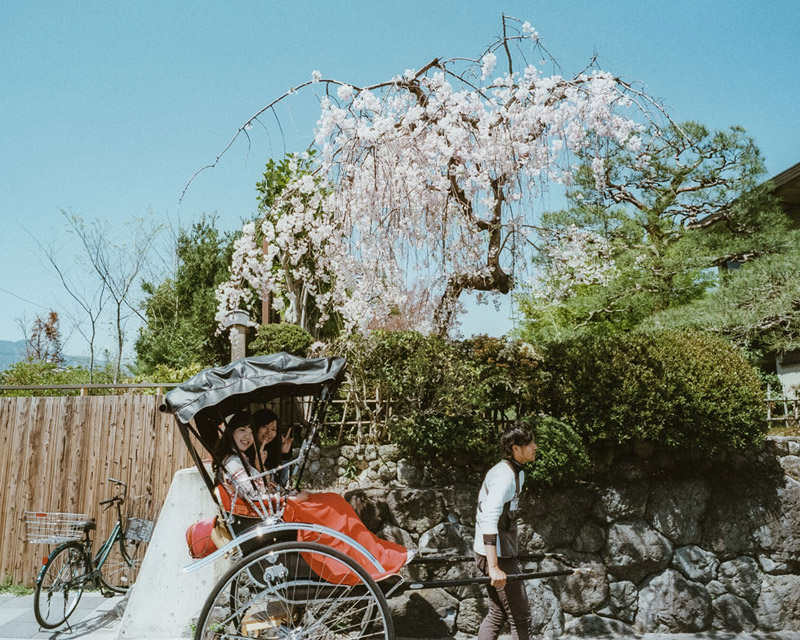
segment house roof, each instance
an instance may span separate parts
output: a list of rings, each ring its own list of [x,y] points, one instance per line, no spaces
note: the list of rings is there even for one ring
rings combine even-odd
[[[800,162],[778,174],[771,179],[774,186],[774,193],[783,201],[785,211],[796,223],[800,224]]]

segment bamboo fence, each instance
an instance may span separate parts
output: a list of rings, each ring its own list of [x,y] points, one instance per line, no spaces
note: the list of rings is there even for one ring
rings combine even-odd
[[[0,579],[10,576],[12,582],[32,586],[43,560],[53,547],[25,542],[24,513],[29,511],[87,513],[96,518],[98,527],[93,536],[96,550],[115,522],[115,511],[103,511],[97,502],[112,496],[114,488],[106,479],[112,477],[127,482],[129,500],[123,509],[139,517],[155,518],[165,499],[175,471],[192,463],[171,415],[159,412],[162,395],[127,395],[121,396],[0,397],[0,488],[0,565]]]

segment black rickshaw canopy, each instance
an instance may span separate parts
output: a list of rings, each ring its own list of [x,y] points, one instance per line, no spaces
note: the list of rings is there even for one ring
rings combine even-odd
[[[281,352],[275,354],[242,358],[225,366],[206,369],[168,392],[160,409],[175,416],[178,428],[209,491],[214,495],[214,483],[189,436],[191,432],[213,457],[214,443],[218,440],[220,425],[224,425],[228,416],[247,410],[250,405],[266,404],[278,398],[295,398],[311,395],[314,399],[309,413],[310,423],[305,423],[308,428],[299,456],[296,460],[295,482],[299,483],[305,463],[307,453],[333,394],[344,378],[346,359],[339,357],[304,358]]]
[[[346,365],[345,358],[338,357],[304,358],[281,352],[275,354],[242,358],[222,367],[206,369],[167,393],[161,410],[175,415],[179,422],[186,424],[208,410],[217,415],[225,415],[250,402],[264,402],[277,397],[318,395],[326,388],[333,390],[341,383]]]

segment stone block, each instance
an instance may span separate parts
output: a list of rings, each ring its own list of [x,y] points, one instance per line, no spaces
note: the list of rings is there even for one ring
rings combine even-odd
[[[697,546],[692,545],[678,548],[674,553],[672,560],[672,565],[684,575],[689,580],[706,583],[716,578],[719,565],[719,561],[716,555]]]
[[[597,610],[608,597],[609,586],[605,568],[602,564],[595,562],[591,563],[582,563],[580,567],[586,571],[567,576],[550,579],[550,584],[560,603],[563,612],[576,616],[581,616]],[[564,565],[548,557],[540,564],[540,571],[555,571],[565,569]]]
[[[793,572],[793,562],[788,562],[776,560],[768,556],[761,555],[757,558],[763,572],[774,575],[789,574]]]
[[[657,530],[675,544],[681,545],[694,544],[700,542],[702,535],[701,519],[706,510],[710,493],[709,487],[705,482],[697,480],[680,480],[658,483],[652,489],[647,506],[646,520]]]
[[[566,636],[587,637],[591,638],[609,636],[635,636],[634,627],[618,620],[604,617],[594,614],[588,614],[571,620],[565,625],[564,632]]]
[[[796,455],[788,455],[780,458],[780,464],[785,474],[795,480],[800,480],[800,458]]]
[[[488,610],[488,598],[484,597],[476,597],[462,599],[459,606],[457,621],[457,627],[459,632],[467,634],[473,637],[477,636],[480,625]]]
[[[459,601],[442,589],[428,589],[423,594],[419,592],[407,592],[390,600],[390,609],[394,624],[395,634],[400,637],[423,638],[442,638],[454,635],[459,611]]]
[[[597,613],[605,617],[610,617],[615,618],[631,624],[634,620],[638,606],[638,591],[635,584],[629,581],[621,581],[609,583],[609,597],[606,606],[598,610]]]
[[[758,627],[756,615],[751,605],[747,600],[732,594],[725,594],[712,601],[713,616],[712,625],[713,629],[717,631],[746,632],[756,631]]]
[[[587,520],[586,515],[595,499],[591,488],[579,485],[565,489],[540,493],[534,496],[523,494],[520,508],[521,518],[541,539],[546,550],[570,546]]]
[[[599,491],[598,499],[594,508],[594,516],[606,522],[610,522],[622,519],[637,519],[644,516],[649,490],[647,485],[641,482],[620,484],[602,487]]]
[[[541,635],[547,638],[554,638],[563,634],[564,628],[564,617],[558,599],[549,586],[541,580],[528,580],[526,584],[526,591],[531,608],[531,634],[536,635]]]
[[[407,530],[421,534],[442,522],[446,516],[442,498],[437,492],[432,491],[408,489],[394,489],[385,493],[385,499],[390,511],[394,516],[395,522],[402,523]]]
[[[762,582],[761,591],[757,603],[756,612],[759,628],[766,631],[776,631],[783,630],[800,631],[800,575],[783,575],[777,576],[765,575]]]
[[[724,586],[717,580],[713,580],[705,585],[708,592],[710,596],[714,599],[722,596],[726,594],[727,592]]]
[[[474,531],[462,525],[447,522],[438,525],[420,535],[419,548],[421,553],[438,554],[454,553],[460,555],[471,555]]]
[[[727,592],[743,598],[753,604],[757,601],[761,588],[761,573],[759,565],[753,558],[746,556],[741,556],[732,560],[724,562],[719,566],[719,581],[725,588]]]
[[[648,575],[666,568],[672,556],[672,545],[665,537],[641,521],[616,522],[609,528],[607,542],[603,557],[610,573],[619,579],[630,580],[637,583]]]
[[[710,596],[700,583],[688,581],[675,570],[669,569],[648,579],[639,591],[638,610],[635,621],[636,631],[642,633],[676,633],[699,632],[705,630],[710,626],[712,613]]]
[[[408,486],[418,486],[424,477],[420,469],[414,465],[410,463],[405,459],[402,459],[397,462],[397,478],[399,483]]]
[[[601,550],[605,544],[605,533],[604,529],[595,524],[587,522],[580,529],[577,536],[573,542],[573,546],[576,551],[588,553],[595,553]]]

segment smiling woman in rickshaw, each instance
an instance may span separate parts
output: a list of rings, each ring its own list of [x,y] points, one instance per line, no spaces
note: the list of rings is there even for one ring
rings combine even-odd
[[[290,438],[277,439],[277,415],[269,409],[261,409],[253,414],[252,420],[245,412],[234,415],[224,429],[214,451],[215,455],[215,474],[221,489],[218,493],[225,508],[240,516],[256,518],[260,516],[240,498],[264,504],[284,507],[283,518],[284,522],[297,522],[322,525],[340,532],[359,543],[375,557],[385,570],[382,574],[373,568],[369,573],[377,580],[395,573],[415,556],[413,552],[396,543],[382,539],[367,529],[354,510],[342,496],[333,492],[312,493],[294,491],[284,498],[279,495],[279,481],[269,473],[258,473],[257,465],[266,470],[275,469],[280,463],[280,457]],[[321,543],[341,551],[369,569],[372,565],[355,548],[339,539],[320,533],[301,529],[297,535],[297,540]],[[334,582],[347,583],[349,571],[342,565],[328,563],[324,566],[315,566],[312,558],[311,566],[317,573]],[[276,441],[280,446],[270,447]]]

